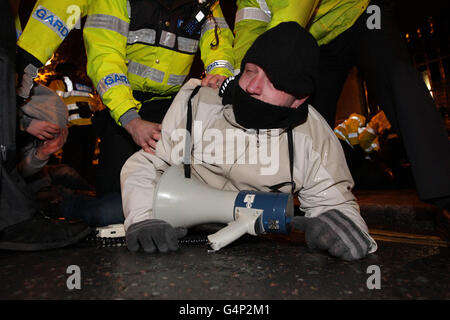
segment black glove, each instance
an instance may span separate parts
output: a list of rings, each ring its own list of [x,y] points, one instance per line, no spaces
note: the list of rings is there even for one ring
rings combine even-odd
[[[128,229],[126,233],[126,240],[128,249],[133,252],[139,251],[140,246],[146,253],[152,253],[158,250],[161,252],[165,253],[169,251],[176,251],[178,248],[178,239],[184,237],[187,233],[187,229],[182,227],[176,228],[173,227],[168,223],[162,220],[155,219],[151,219],[132,224]]]
[[[331,255],[348,261],[360,259],[367,255],[370,247],[370,241],[355,224],[353,221],[337,210],[331,210],[313,218],[309,218],[301,216],[295,216],[292,220],[292,226],[296,229],[305,231],[305,239],[309,248],[316,249],[327,250]]]

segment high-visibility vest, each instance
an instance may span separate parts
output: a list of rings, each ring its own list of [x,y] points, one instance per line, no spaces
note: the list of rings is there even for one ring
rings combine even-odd
[[[349,118],[348,118],[343,122],[336,126],[337,127],[333,130],[338,138],[348,143],[352,147],[359,144],[359,130],[365,126],[366,121],[365,117],[361,115],[356,113],[352,113]]]
[[[359,145],[364,152],[369,153],[380,150],[379,136],[392,127],[382,110],[373,116],[366,126],[366,118],[359,114],[354,113],[350,115],[350,117],[335,127],[334,131],[336,136],[341,140],[349,144],[353,148]]]
[[[99,108],[99,101],[96,99],[92,88],[86,85],[73,81],[67,76],[63,76],[62,79],[57,79],[50,82],[49,88],[55,91],[64,101],[68,109],[68,126],[91,125],[92,123],[91,119],[94,111]]]
[[[243,57],[248,49],[257,37],[265,31],[277,25],[282,22],[291,21],[297,22],[305,28],[307,28],[317,41],[319,45],[327,44],[343,32],[353,25],[358,18],[367,8],[370,0],[237,0],[237,8],[234,31],[235,37],[234,48],[236,63],[235,68],[238,69]]]
[[[233,75],[234,58],[232,49],[233,35],[224,17],[218,2],[212,10],[213,17],[208,17],[198,34],[190,36],[181,32],[180,27],[185,20],[189,18],[198,4],[197,0],[175,0],[169,9],[163,1],[149,0],[145,1],[107,0],[97,0],[90,7],[83,33],[88,59],[87,71],[104,103],[110,110],[112,116],[118,124],[121,116],[132,108],[139,110],[142,104],[133,97],[133,91],[149,92],[159,96],[173,96],[178,92],[188,75],[196,53],[200,47],[202,60],[207,74]],[[216,33],[216,23],[218,28]]]
[[[376,115],[372,117],[368,124],[361,131],[359,135],[359,143],[362,149],[367,153],[380,150],[380,145],[378,137],[383,134],[383,132],[391,128],[391,124],[386,117],[384,112],[380,110]]]

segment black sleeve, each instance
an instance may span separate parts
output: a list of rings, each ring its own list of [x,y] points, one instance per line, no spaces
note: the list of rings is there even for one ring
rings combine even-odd
[[[16,71],[18,75],[19,79],[19,84],[20,82],[24,72],[24,69],[30,64],[38,68],[42,67],[43,65],[39,60],[25,50],[18,46],[17,48],[16,61]]]

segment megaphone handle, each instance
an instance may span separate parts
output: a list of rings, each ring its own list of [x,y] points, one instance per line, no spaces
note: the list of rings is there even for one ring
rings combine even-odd
[[[215,251],[219,250],[239,238],[243,235],[248,232],[249,227],[248,224],[251,223],[248,219],[239,219],[230,223],[225,227],[213,234],[208,236],[208,239],[210,243],[211,248]]]

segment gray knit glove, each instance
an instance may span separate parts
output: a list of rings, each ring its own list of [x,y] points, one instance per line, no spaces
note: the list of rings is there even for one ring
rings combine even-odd
[[[141,248],[148,253],[152,253],[157,250],[163,253],[170,251],[175,251],[179,248],[178,243],[178,239],[184,237],[187,233],[187,229],[182,227],[175,228],[165,221],[156,219],[151,219],[132,224],[128,229],[126,233],[126,240],[128,249],[133,252],[137,252]]]
[[[348,261],[361,259],[367,255],[370,247],[370,241],[355,224],[353,221],[337,210],[331,210],[313,218],[309,218],[301,216],[295,216],[292,220],[292,225],[294,228],[305,232],[305,239],[309,248],[316,249],[327,250],[331,255]]]

